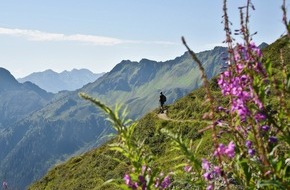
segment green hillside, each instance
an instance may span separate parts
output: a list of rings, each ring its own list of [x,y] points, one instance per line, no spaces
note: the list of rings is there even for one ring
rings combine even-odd
[[[181,149],[177,149],[172,140],[174,138],[191,147],[190,151],[195,153],[195,159],[201,166],[201,158],[208,157],[214,148],[212,130],[206,130],[210,123],[208,113],[210,109],[210,102],[207,101],[205,88],[203,87],[193,91],[186,96],[167,106],[167,117],[161,119],[155,110],[147,114],[139,120],[132,137],[132,141],[143,141],[142,151],[144,147],[144,154],[153,156],[151,165],[158,166],[164,173],[168,173],[174,169],[176,171],[183,171],[183,165],[187,160]],[[115,190],[119,188],[113,183],[104,183],[115,178],[115,184],[124,184],[123,178],[125,173],[129,172],[130,168],[130,163],[124,155],[110,149],[110,144],[119,142],[121,137],[117,136],[109,142],[98,148],[81,155],[71,158],[67,162],[58,165],[53,168],[40,180],[29,187],[30,190],[71,189],[110,189]],[[278,47],[284,51],[284,57],[287,62],[290,57],[290,50],[286,39],[280,39],[268,47],[264,51],[264,59],[273,59],[273,76],[280,78],[281,70],[276,59],[278,55],[276,49]],[[216,78],[210,82],[210,86],[215,103],[214,107],[221,105],[226,105],[230,102],[221,93],[218,87]],[[174,186],[178,189],[193,189],[186,182],[187,175],[181,172],[176,172],[173,178]],[[218,127],[217,136],[220,142],[228,143],[231,139],[232,132]],[[278,109],[278,95],[275,88],[271,89],[272,97],[271,101],[273,110]],[[216,116],[224,119],[228,117],[227,115],[217,112]],[[231,188],[239,189],[235,183],[231,183]],[[286,107],[290,109],[290,101],[286,101]],[[289,100],[289,92],[284,99]],[[289,171],[286,166],[286,175]],[[285,65],[289,70],[289,64]],[[179,137],[171,134],[179,134]],[[277,79],[277,83],[282,82]]]
[[[201,76],[196,65],[187,52],[182,55],[174,59],[163,62],[158,62],[146,59],[143,59],[139,62],[132,62],[128,60],[123,61],[110,71],[94,83],[86,86],[80,90],[98,98],[109,105],[113,105],[116,103],[122,103],[129,106],[128,107],[131,111],[129,114],[132,119],[138,118],[158,106],[158,95],[162,90],[168,98],[169,104],[184,96],[194,89],[198,88],[201,84]],[[215,47],[214,49],[197,53],[197,55],[202,62],[209,79],[215,76],[220,72],[220,68],[225,65],[224,58],[227,55],[225,47]]]
[[[147,146],[157,159],[157,163],[163,165],[166,171],[170,171],[172,164],[177,165],[181,162],[179,160],[171,161],[171,158],[177,157],[179,153],[171,151],[171,146],[167,137],[161,133],[160,129],[170,129],[176,132],[179,131],[183,134],[185,139],[193,139],[193,146],[197,145],[203,136],[203,141],[199,155],[206,155],[208,150],[212,148],[211,139],[211,135],[209,131],[205,131],[204,133],[200,133],[197,131],[204,128],[208,125],[207,121],[200,120],[200,113],[204,112],[208,110],[208,106],[198,103],[204,100],[205,91],[202,88],[193,92],[171,105],[168,105],[168,114],[173,120],[169,121],[158,118],[157,110],[149,113],[139,120],[135,133],[135,138],[143,138]],[[128,169],[126,162],[122,163],[117,162],[112,158],[119,158],[123,156],[118,153],[109,149],[109,144],[117,140],[113,140],[109,142],[97,149],[88,152],[79,156],[73,157],[64,164],[61,164],[53,168],[44,178],[32,185],[29,189],[112,189],[116,189],[116,186],[108,184],[103,186],[104,182],[111,179],[119,179],[122,183],[122,177]],[[192,105],[194,105],[195,111],[191,112]],[[221,97],[217,91],[216,98]],[[183,113],[178,112],[175,110],[179,110]],[[180,158],[182,161],[184,158]],[[194,115],[198,117],[193,117]]]
[[[18,122],[7,125],[5,130],[1,131],[0,136],[0,146],[4,148],[0,150],[0,178],[5,179],[15,186],[14,188],[25,188],[33,182],[41,178],[48,170],[51,167],[57,163],[62,162],[72,156],[89,150],[93,147],[99,146],[106,141],[107,135],[114,132],[109,123],[105,121],[97,107],[79,97],[79,92],[84,92],[98,98],[103,102],[110,106],[120,103],[128,106],[129,117],[134,120],[143,116],[148,112],[159,106],[158,100],[160,91],[164,92],[168,99],[167,103],[171,103],[184,96],[194,89],[201,85],[201,79],[196,65],[187,52],[171,60],[160,62],[144,59],[139,62],[135,62],[127,60],[119,62],[112,70],[93,82],[76,91],[63,91],[54,95],[52,100],[47,104]],[[226,54],[226,47],[217,47],[212,50],[204,51],[196,55],[203,61],[206,71],[209,71],[209,78],[216,76],[225,64],[224,58]],[[26,102],[21,99],[25,96],[17,94],[22,104]],[[24,107],[16,107],[21,111]],[[10,104],[11,108],[15,107]]]

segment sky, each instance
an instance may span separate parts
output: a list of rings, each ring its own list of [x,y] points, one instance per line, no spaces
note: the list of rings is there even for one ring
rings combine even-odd
[[[222,20],[222,0],[41,0],[0,0],[0,67],[7,68],[15,78],[23,77],[35,72],[39,72],[49,69],[59,72],[67,70],[86,68],[95,73],[108,72],[116,65],[123,60],[139,61],[144,58],[157,61],[166,61],[182,55],[186,50],[180,41],[183,35],[192,51],[199,52],[212,49],[216,46],[221,46],[225,38]],[[263,42],[272,43],[285,33],[285,27],[282,22],[281,0],[252,0],[255,10],[250,12],[250,33],[259,32],[252,38],[257,45]],[[246,4],[246,0],[228,0],[228,10],[229,18],[232,23],[232,30],[239,29],[239,7]],[[241,36],[236,36],[236,41],[240,40]],[[285,8],[290,9],[288,1]]]

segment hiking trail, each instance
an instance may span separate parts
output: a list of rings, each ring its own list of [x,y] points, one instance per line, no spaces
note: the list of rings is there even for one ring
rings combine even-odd
[[[159,118],[163,120],[167,120],[176,121],[178,120],[174,120],[168,117],[166,113],[160,113],[158,114],[158,118]]]
[[[158,118],[164,120],[168,121],[183,122],[188,122],[197,121],[195,120],[180,120],[172,119],[167,116],[166,111],[164,112],[166,113],[159,113],[157,114]],[[209,124],[210,124],[209,126],[199,130],[197,131],[200,133],[204,131],[208,130],[212,128],[212,126],[210,121],[205,121]]]

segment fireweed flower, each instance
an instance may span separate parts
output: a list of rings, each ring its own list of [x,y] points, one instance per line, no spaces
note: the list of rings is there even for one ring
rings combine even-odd
[[[255,150],[250,148],[248,149],[248,153],[252,158],[255,154]]]
[[[263,125],[265,126],[261,126],[261,128],[262,130],[267,132],[268,130],[269,132],[270,127],[267,125]]]
[[[256,121],[256,122],[263,121],[267,118],[266,117],[265,115],[261,113],[257,113],[254,117]]]
[[[235,152],[234,148],[235,150],[235,145],[233,141],[231,141],[228,146],[227,146],[225,150],[225,154],[230,158],[233,158],[235,156]]]
[[[133,189],[137,189],[138,187],[138,183],[137,182],[133,182],[131,179],[130,175],[126,174],[125,175],[124,177],[125,183],[129,188]]]
[[[229,107],[227,108],[230,112],[230,122],[233,127],[234,134],[238,134],[236,137],[239,143],[244,143],[239,149],[244,149],[241,151],[248,153],[247,159],[256,155],[259,162],[267,164],[271,163],[272,158],[268,158],[267,152],[270,147],[267,147],[266,143],[277,143],[278,141],[277,137],[273,136],[268,136],[273,133],[271,126],[266,125],[267,113],[271,110],[267,110],[264,104],[267,100],[264,95],[267,96],[270,88],[269,81],[266,79],[267,75],[266,70],[263,66],[261,61],[262,59],[262,51],[252,42],[248,43],[247,38],[244,44],[237,44],[236,47],[229,52],[232,56],[233,60],[229,59],[230,64],[227,71],[221,73],[218,82],[222,94],[229,97]],[[232,159],[235,155],[235,145],[232,140],[227,146],[222,144],[215,148],[214,156],[220,156],[222,155]],[[214,181],[209,181],[211,178],[211,174],[208,170],[203,176],[208,182],[206,183],[210,184]],[[220,164],[227,164],[226,157],[220,158]],[[253,142],[247,139],[253,139]],[[244,157],[244,154],[239,155]],[[216,169],[213,170],[218,173]]]
[[[204,177],[206,181],[209,181],[213,179],[213,177],[212,172],[207,172],[203,174],[203,178]]]
[[[252,146],[252,142],[250,140],[246,140],[246,143],[245,144],[247,148],[251,148]]]
[[[221,171],[220,167],[216,166],[214,166],[214,170],[213,170],[215,174],[220,175],[221,175]]]
[[[184,168],[184,172],[185,171],[189,173],[192,169],[192,166],[188,165],[187,164]]]
[[[160,179],[158,177],[155,182],[155,186],[154,184],[155,188],[158,188],[160,184]]]
[[[223,126],[222,120],[220,119],[216,120],[216,122],[215,120],[214,125],[219,126]]]
[[[163,180],[161,183],[161,188],[164,189],[168,188],[171,183],[170,178],[170,177],[168,174]]]
[[[224,107],[220,106],[218,106],[217,110],[220,111],[225,111],[226,109]]]
[[[255,151],[252,146],[252,142],[250,140],[246,140],[245,145],[248,149],[248,153],[252,158],[255,154]]]
[[[154,184],[155,188],[157,188],[159,187],[159,189],[165,189],[169,187],[171,183],[170,178],[170,177],[168,174],[162,181],[160,185],[160,178],[156,178],[155,185]],[[162,177],[165,175],[162,173],[161,172],[160,177]]]
[[[223,155],[225,150],[225,146],[221,143],[221,145],[220,143],[218,147],[216,150],[215,149],[214,156]]]
[[[245,69],[254,70],[257,74],[261,74],[265,76],[265,72],[261,65],[261,64],[258,60],[261,58],[262,54],[259,48],[253,43],[252,43],[247,46],[245,46],[238,44],[234,51],[234,58],[236,65],[232,68],[235,70],[229,70],[222,73],[218,81],[218,85],[219,85],[224,96],[232,96],[232,100],[231,111],[232,113],[236,112],[242,121],[244,121],[253,114],[248,107],[248,103],[250,102],[256,105],[259,109],[263,109],[263,105],[262,103],[254,92],[252,85],[253,83],[251,76],[247,73],[244,72]],[[264,115],[258,113],[256,114],[254,113],[256,121],[258,122],[265,119]]]
[[[140,175],[139,174],[138,179],[141,184],[145,184],[146,186],[146,181],[144,176]]]
[[[128,186],[135,190],[136,189],[138,188],[138,184],[139,183],[135,182],[130,186]],[[143,190],[143,189],[142,188],[142,190]]]
[[[131,177],[129,174],[125,174],[124,179],[126,185],[131,189],[140,189],[145,190],[149,188],[148,183],[150,186],[150,184],[154,185],[154,187],[159,189],[161,190],[165,189],[169,187],[171,183],[170,178],[170,176],[168,175],[164,177],[164,173],[160,173],[158,177],[156,176],[151,176],[151,168],[144,165],[145,166],[142,166],[141,174],[138,177],[137,181],[132,181]],[[153,184],[151,183],[152,181],[150,180],[153,180]]]
[[[265,78],[266,74],[265,70],[262,66],[261,60],[262,56],[261,50],[253,43],[244,45],[237,44],[233,51],[228,53],[233,53],[234,64],[230,64],[232,60],[229,60],[229,69],[220,74],[218,81],[218,84],[221,90],[222,95],[226,96],[230,96],[230,107],[228,108],[218,107],[217,110],[220,111],[228,110],[230,114],[232,114],[233,121],[239,124],[241,126],[234,126],[237,131],[247,139],[252,132],[259,126],[261,132],[266,132],[270,130],[270,126],[264,125],[266,119],[265,108],[256,91],[257,89],[256,83],[262,78]],[[221,169],[216,166],[211,167],[207,160],[203,159],[202,162],[202,167],[205,171],[203,177],[209,185],[206,189],[213,189],[213,179],[217,176],[221,176]],[[235,144],[232,140],[228,145],[220,144],[214,149],[214,156],[223,156],[223,162],[228,158],[235,158]],[[246,140],[244,147],[247,151],[250,157],[253,157],[256,153],[256,151],[251,140]],[[269,143],[273,143],[277,142],[277,138],[272,136],[268,138]],[[264,79],[260,82],[267,82]]]
[[[264,109],[264,105],[263,104],[259,99],[258,97],[254,96],[253,101],[261,111],[262,110]],[[261,120],[265,120],[266,118],[264,114],[264,118]]]
[[[271,143],[277,143],[278,141],[277,137],[273,136],[270,136],[268,140],[270,144]]]
[[[213,184],[209,184],[211,185],[207,186],[206,190],[213,190],[214,188]]]
[[[232,141],[227,145],[229,146],[226,146],[221,143],[215,151],[214,154],[214,156],[222,155],[226,155],[227,157],[232,158],[235,156],[235,145],[233,141]]]
[[[213,183],[212,183],[217,177],[221,176],[222,172],[221,168],[220,167],[211,165],[206,159],[202,159],[202,167],[205,171],[206,172],[202,175],[206,182],[207,180],[208,184],[208,189],[213,189]],[[223,146],[220,147],[224,147],[222,149],[226,148]]]
[[[210,164],[207,160],[203,158],[202,161],[202,168],[205,170],[209,170],[210,166]]]
[[[131,184],[131,179],[130,175],[126,174],[125,174],[124,178],[126,186],[127,185]]]
[[[246,118],[250,115],[251,115],[251,112],[250,111],[244,102],[243,102],[239,99],[235,100],[234,99],[232,103],[232,107],[231,111],[233,112],[237,112],[237,113],[243,121],[247,119]]]

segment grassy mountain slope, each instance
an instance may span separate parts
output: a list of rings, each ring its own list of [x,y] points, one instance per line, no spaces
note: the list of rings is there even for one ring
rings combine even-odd
[[[171,120],[164,120],[157,117],[156,110],[146,115],[139,120],[135,133],[136,138],[144,139],[148,149],[147,150],[152,152],[157,159],[156,164],[161,165],[165,173],[171,170],[171,168],[185,162],[183,158],[173,159],[181,155],[178,151],[172,151],[171,147],[166,136],[159,131],[162,129],[169,129],[181,133],[184,140],[192,140],[193,152],[202,138],[202,142],[199,149],[197,156],[200,160],[203,156],[212,152],[213,147],[211,131],[209,130],[199,133],[198,131],[208,126],[208,120],[201,119],[209,109],[209,104],[205,99],[205,88],[199,88],[168,106],[168,115]],[[57,165],[47,173],[45,177],[30,186],[29,190],[47,189],[45,190],[56,189],[113,189],[117,189],[117,187],[111,184],[104,184],[105,181],[112,179],[118,179],[118,183],[123,183],[123,177],[128,168],[126,161],[119,163],[112,158],[116,157],[122,160],[122,156],[115,152],[109,150],[109,143],[117,140],[117,138],[96,149],[92,150],[84,154],[69,159],[66,163]],[[285,54],[285,60],[289,60],[290,56],[290,51],[289,46],[281,39],[276,42],[264,50],[265,59],[268,58],[272,59],[278,56],[274,51],[277,46],[281,46]],[[220,93],[215,80],[211,80],[211,87],[215,101],[219,105],[226,104],[228,100],[224,98]],[[275,70],[277,69],[275,75],[279,75],[279,67],[274,59]],[[228,136],[224,133],[222,137],[223,141],[229,141]],[[184,184],[180,184],[181,189]],[[289,69],[289,64],[286,65]]]
[[[191,114],[199,114],[200,111],[206,111],[208,107],[195,102],[204,100],[205,91],[200,89],[179,100],[168,108],[171,117],[176,119],[176,121],[171,121],[163,120],[157,117],[156,111],[149,113],[139,120],[137,130],[135,133],[136,138],[143,138],[148,146],[151,152],[158,158],[157,163],[163,165],[165,171],[170,171],[172,164],[176,165],[180,164],[180,160],[170,162],[171,158],[177,157],[180,153],[171,151],[171,147],[165,135],[160,132],[161,128],[171,129],[175,131],[179,130],[183,133],[185,138],[190,139],[194,139],[194,147],[200,141],[200,137],[203,137],[204,142],[201,146],[203,151],[198,154],[205,155],[212,146],[211,143],[211,136],[209,132],[199,134],[197,130],[204,128],[209,124],[205,121],[202,121],[198,118],[194,118],[190,115],[185,114],[181,117],[174,111],[183,107],[185,112],[189,111],[189,105],[195,105],[196,111]],[[116,157],[120,159],[121,155],[113,151],[109,150],[109,142],[99,148],[78,156],[72,158],[64,164],[61,164],[53,168],[44,178],[32,185],[29,189],[87,189],[116,189],[116,186],[109,184],[103,185],[104,182],[113,178],[118,179],[122,182],[122,177],[128,169],[126,162],[122,163],[117,162],[112,158]]]
[[[0,151],[0,178],[5,179],[18,188],[24,189],[27,185],[43,176],[51,166],[66,159],[71,156],[90,149],[103,143],[107,134],[112,133],[112,129],[100,114],[98,109],[78,96],[78,92],[85,92],[93,96],[98,97],[109,105],[113,105],[117,103],[122,103],[128,106],[131,118],[135,119],[144,115],[145,113],[158,107],[158,102],[159,94],[161,90],[165,93],[168,99],[168,104],[183,96],[200,85],[200,76],[195,65],[186,52],[185,54],[175,59],[164,62],[157,62],[144,59],[139,62],[123,61],[119,64],[110,72],[93,82],[76,91],[70,92],[63,92],[56,94],[54,100],[44,107],[23,120],[11,126],[0,134],[0,146],[5,147],[5,151]],[[223,47],[218,47],[213,50],[202,52],[198,54],[205,63],[206,69],[212,71],[210,77],[214,76],[218,73],[219,69],[224,63],[224,51],[227,49]]]
[[[159,105],[158,98],[160,91],[164,92],[168,98],[168,103],[171,103],[182,97],[201,85],[201,76],[195,64],[187,53],[172,60],[164,62],[158,62],[144,59],[139,62],[123,61],[119,64],[109,73],[108,73],[94,84],[83,88],[82,91],[97,97],[108,104],[121,103],[127,105],[132,112],[130,114],[131,118],[135,118],[141,116]],[[220,68],[225,64],[223,59],[226,55],[226,48],[222,47],[217,47],[212,50],[198,53],[197,55],[204,64],[204,66],[209,78],[215,76],[220,72]]]

